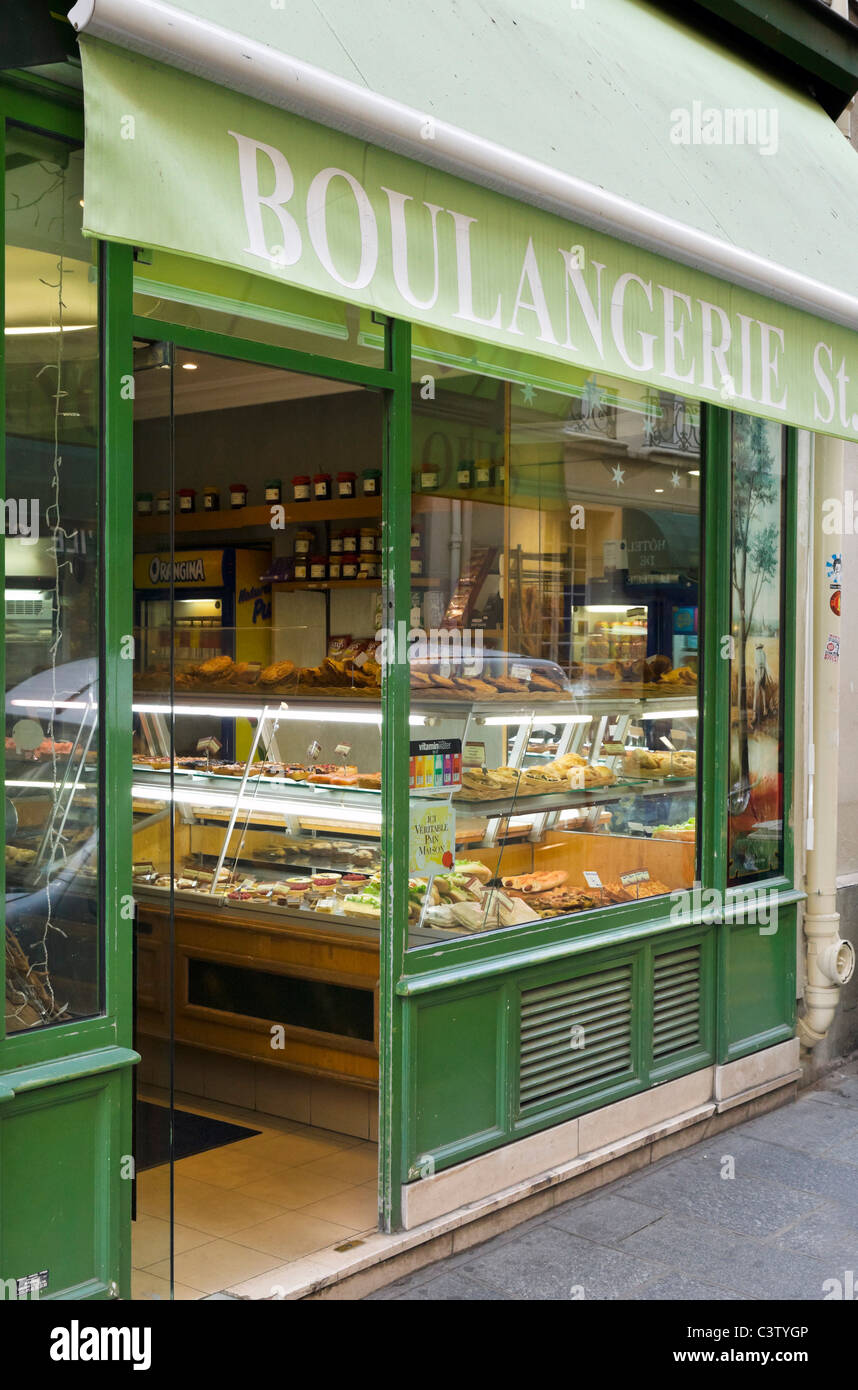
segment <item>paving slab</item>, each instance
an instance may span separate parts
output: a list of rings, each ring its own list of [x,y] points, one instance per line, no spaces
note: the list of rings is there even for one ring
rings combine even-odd
[[[423,1301],[528,1300],[740,1301],[749,1299],[818,1301],[825,1299],[829,1283],[858,1268],[858,1060],[839,1069],[793,1103],[662,1158],[593,1193],[571,1199],[481,1244],[452,1256],[368,1296],[375,1300]]]

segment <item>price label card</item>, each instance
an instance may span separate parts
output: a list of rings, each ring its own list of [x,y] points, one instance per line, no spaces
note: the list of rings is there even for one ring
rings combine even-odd
[[[485,743],[479,742],[469,742],[464,745],[462,756],[462,763],[464,767],[476,767],[481,768],[485,766],[486,762],[486,748]]]
[[[623,885],[627,887],[639,883],[648,881],[650,877],[648,869],[639,869],[637,870],[628,872],[620,875],[620,880]]]
[[[529,682],[532,676],[532,669],[528,666],[522,663],[513,663],[510,668],[510,674],[513,678]]]
[[[308,756],[312,761],[317,761],[321,753],[321,743],[317,740],[313,740],[307,750]]]
[[[661,736],[660,739],[661,743],[671,751],[676,751],[675,747],[669,738],[665,736]]]
[[[351,750],[351,745],[344,743],[338,743],[335,748],[335,752],[344,758],[348,755]]]
[[[222,745],[216,737],[212,736],[208,736],[202,738],[197,741],[196,747],[198,751],[213,755],[220,751]]]
[[[644,738],[644,731],[643,726],[629,725],[628,730],[628,736],[634,738]]]
[[[688,732],[677,728],[670,728],[670,739],[675,744],[680,744],[684,745],[688,742],[689,736]]]
[[[629,821],[628,825],[628,829],[631,833],[640,834],[646,834],[646,828],[643,823]]]
[[[587,885],[592,888],[601,888],[603,884],[597,871],[583,871],[583,876]]]

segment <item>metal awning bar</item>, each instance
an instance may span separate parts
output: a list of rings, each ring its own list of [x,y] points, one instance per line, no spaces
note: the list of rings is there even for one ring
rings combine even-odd
[[[304,117],[587,226],[846,327],[858,329],[858,298],[834,287],[503,146],[256,41],[158,0],[78,0],[68,17],[76,29]]]

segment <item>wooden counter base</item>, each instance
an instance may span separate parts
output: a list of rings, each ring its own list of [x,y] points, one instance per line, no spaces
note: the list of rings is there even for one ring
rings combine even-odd
[[[176,911],[172,962],[170,958],[170,919],[167,905],[140,897],[138,913],[138,1029],[142,1034],[169,1040],[169,972],[172,963],[175,979],[174,1041],[365,1086],[377,1084],[379,947],[377,933],[347,934],[332,924],[277,922],[250,911],[222,913],[183,904]],[[248,995],[235,1000],[245,987]]]

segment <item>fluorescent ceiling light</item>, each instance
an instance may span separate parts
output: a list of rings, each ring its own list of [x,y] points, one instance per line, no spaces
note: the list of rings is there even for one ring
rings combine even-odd
[[[698,718],[699,712],[697,708],[691,708],[687,709],[679,709],[645,712],[637,716],[641,720],[675,719],[680,718]]]
[[[346,811],[350,824],[381,825],[381,810],[349,805],[347,792],[335,805],[319,796],[319,800],[294,798],[288,793],[281,797],[247,794],[237,798],[229,793],[198,789],[193,786],[171,788],[133,783],[132,796],[138,799],[158,803],[168,801],[185,805],[209,807],[213,809],[231,810],[237,804],[242,809],[286,816],[295,815],[341,822]]]
[[[193,371],[198,369],[198,364],[195,362],[187,362],[181,364],[182,369],[185,370]]]
[[[10,701],[11,706],[35,709],[70,709],[93,710],[97,707],[91,702],[77,701],[14,699]]]
[[[42,599],[52,591],[47,590],[23,589],[7,589],[5,591],[5,597],[7,601],[12,600],[20,600],[37,601]]]
[[[275,722],[298,721],[320,723],[344,723],[382,726],[382,712],[369,710],[349,711],[331,709],[297,708],[270,706],[266,707],[219,705],[204,705],[157,703],[136,703],[132,704],[132,712],[141,714],[207,716],[226,718],[239,718],[258,719],[266,716]],[[409,717],[409,723],[414,726],[424,726],[427,722],[427,716],[412,713]]]
[[[55,325],[6,327],[4,331],[7,336],[34,336],[50,334],[68,333],[87,330],[96,328],[96,324],[79,324],[77,325]]]
[[[478,717],[478,722],[485,726],[503,726],[509,724],[520,725],[531,721],[538,722],[538,727],[543,727],[547,724],[572,724],[589,723],[593,716],[584,714],[565,715],[543,715],[531,713],[524,714],[512,713],[505,715]]]

